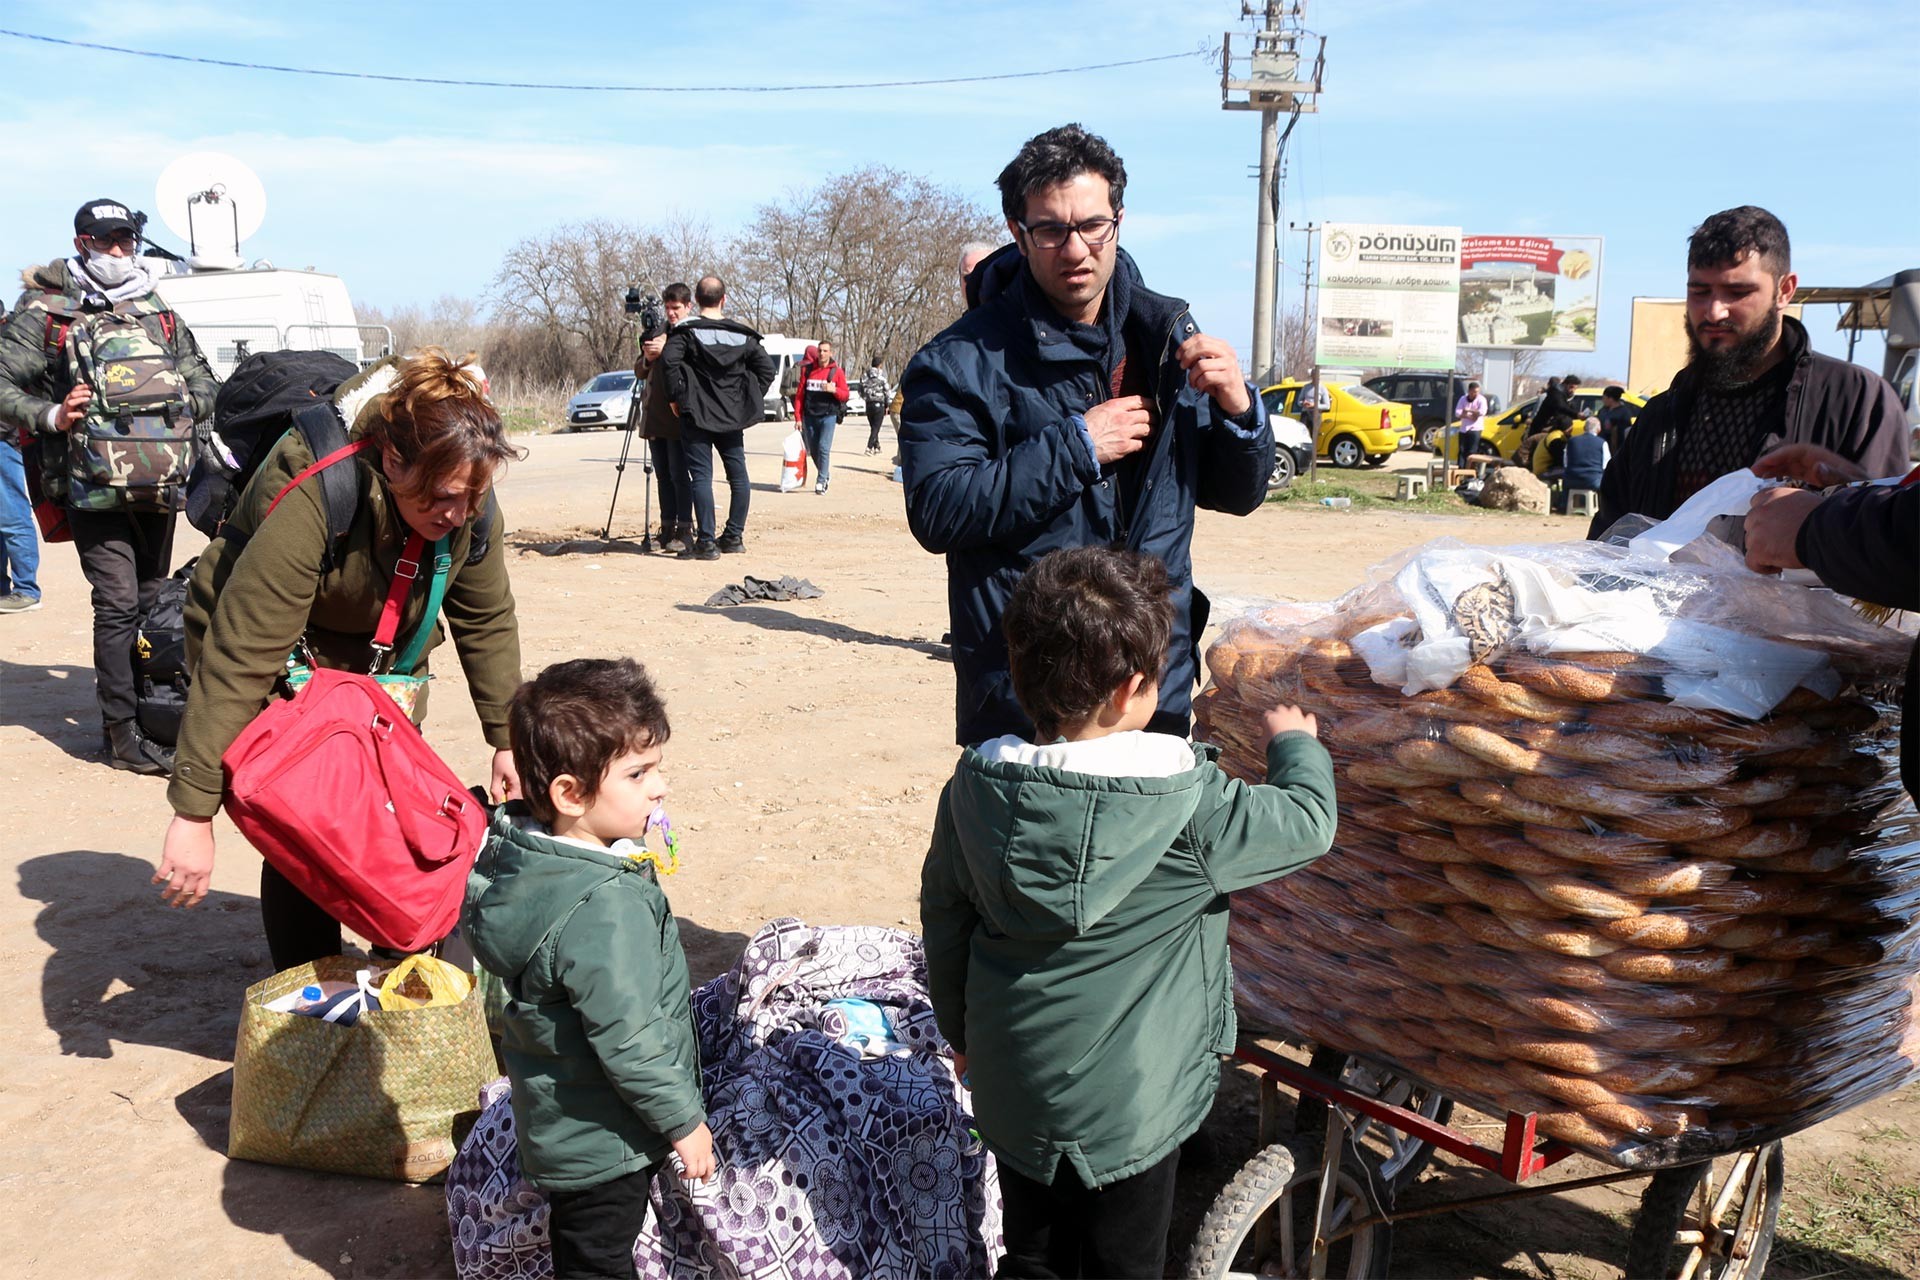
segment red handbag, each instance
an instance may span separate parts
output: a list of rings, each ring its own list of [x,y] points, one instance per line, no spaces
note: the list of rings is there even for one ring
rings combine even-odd
[[[450,934],[458,919],[467,875],[486,832],[486,812],[372,675],[317,668],[292,699],[271,703],[223,754],[226,809],[241,832],[280,873],[336,920],[377,944],[414,953]],[[404,548],[372,643],[378,661],[391,651],[402,607],[418,575],[425,542],[415,532]],[[450,560],[442,541],[433,545],[435,573],[428,611],[409,651],[417,652],[438,611]],[[294,479],[292,485],[335,458],[329,457]]]

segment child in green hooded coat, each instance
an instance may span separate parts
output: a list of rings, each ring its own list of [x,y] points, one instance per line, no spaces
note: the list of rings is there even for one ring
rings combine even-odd
[[[1042,741],[1006,736],[966,750],[941,799],[923,875],[921,912],[933,1010],[972,1093],[979,1132],[998,1160],[1006,1245],[999,1276],[1161,1276],[1180,1144],[1204,1122],[1236,1032],[1227,941],[1227,894],[1295,871],[1330,849],[1336,822],[1333,770],[1313,717],[1289,706],[1268,711],[1268,784],[1253,787],[1231,779],[1216,765],[1217,749],[1144,729],[1155,710],[1173,622],[1168,575],[1159,560],[1129,552],[1087,547],[1051,553],[1026,573],[1004,616],[1015,693]]]

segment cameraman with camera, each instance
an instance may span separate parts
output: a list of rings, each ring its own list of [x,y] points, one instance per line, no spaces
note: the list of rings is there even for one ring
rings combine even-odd
[[[629,292],[628,309],[641,317],[641,331],[634,375],[643,383],[640,418],[636,430],[648,443],[661,503],[661,530],[658,544],[662,552],[686,551],[694,540],[691,487],[678,417],[672,406],[661,361],[669,329],[692,313],[692,291],[686,283],[676,282],[666,287],[659,298],[637,299],[637,289]]]

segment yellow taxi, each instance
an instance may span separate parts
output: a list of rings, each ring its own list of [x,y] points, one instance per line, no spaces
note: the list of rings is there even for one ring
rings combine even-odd
[[[1345,469],[1383,465],[1394,453],[1411,448],[1416,441],[1411,406],[1387,400],[1356,382],[1321,383],[1322,404],[1315,444],[1318,455]],[[1275,413],[1310,422],[1312,415],[1303,414],[1306,384],[1297,379],[1288,379],[1264,389],[1261,394],[1270,414]]]
[[[1519,448],[1527,433],[1528,424],[1545,397],[1541,393],[1485,419],[1480,452],[1516,460]],[[1603,387],[1582,387],[1575,391],[1572,397],[1582,416],[1592,416],[1600,413]],[[1622,399],[1636,417],[1647,401],[1645,397],[1626,391]],[[1446,438],[1447,458],[1454,460],[1456,437],[1450,434]],[[1456,418],[1450,425],[1452,431],[1458,432],[1460,422]]]

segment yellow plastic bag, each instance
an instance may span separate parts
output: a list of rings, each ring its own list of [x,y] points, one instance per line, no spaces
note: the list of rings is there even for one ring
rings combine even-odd
[[[383,1010],[401,1010],[460,1004],[472,990],[472,976],[444,960],[424,953],[407,956],[385,975],[379,987],[380,1005]],[[402,993],[402,988],[408,985],[410,978],[419,980],[413,984],[416,989],[423,987],[427,993],[426,998]]]

